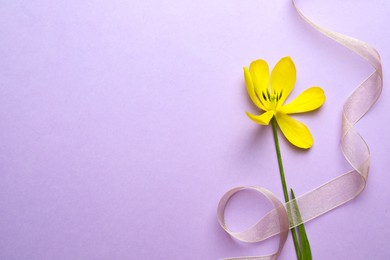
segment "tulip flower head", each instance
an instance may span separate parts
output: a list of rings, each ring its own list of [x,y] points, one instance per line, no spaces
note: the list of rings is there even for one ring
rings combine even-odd
[[[244,67],[244,74],[247,91],[251,100],[263,113],[259,115],[254,115],[247,112],[248,117],[255,122],[262,125],[268,125],[273,117],[275,118],[278,125],[284,135],[290,143],[300,148],[307,149],[313,145],[313,139],[309,129],[301,122],[289,116],[289,114],[308,112],[317,109],[322,106],[325,100],[324,91],[319,87],[311,87],[303,92],[288,104],[284,103],[294,87],[296,79],[296,70],[295,65],[290,57],[284,57],[277,63],[272,71],[271,76],[269,76],[269,68],[267,62],[261,59],[253,61],[248,68]]]

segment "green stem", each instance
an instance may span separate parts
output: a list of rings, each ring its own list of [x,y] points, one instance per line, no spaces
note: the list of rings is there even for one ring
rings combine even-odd
[[[288,197],[287,187],[285,179],[284,170],[282,160],[279,143],[277,131],[276,121],[275,117],[270,121],[272,121],[272,125],[274,138],[276,151],[277,155],[278,162],[280,174],[283,190],[284,196],[286,203],[289,201],[289,195]]]
[[[277,123],[275,117],[273,117],[271,121],[272,123],[273,133],[278,162],[280,174],[283,190],[285,201],[287,203],[289,202],[289,198],[287,190],[287,186],[286,184],[284,170],[282,160],[279,143],[277,131]],[[291,231],[293,237],[294,243],[295,248],[297,256],[297,259],[301,259],[301,253],[297,236],[295,229],[296,228],[292,228]],[[289,215],[291,215],[291,210],[289,206],[289,205],[287,206]]]

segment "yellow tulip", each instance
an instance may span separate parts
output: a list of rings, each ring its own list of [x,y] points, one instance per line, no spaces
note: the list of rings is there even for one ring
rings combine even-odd
[[[264,125],[268,125],[274,116],[282,132],[289,142],[300,148],[307,149],[313,145],[313,138],[308,128],[301,122],[290,117],[289,114],[300,113],[311,111],[321,107],[325,100],[324,91],[319,87],[311,87],[303,92],[288,104],[283,104],[293,89],[296,79],[296,69],[294,63],[290,57],[284,57],[277,63],[272,71],[271,76],[269,76],[269,68],[267,62],[261,59],[253,61],[248,68],[244,67],[244,75],[248,94],[254,104],[260,109],[265,112],[257,116],[247,112],[248,117],[258,124]]]

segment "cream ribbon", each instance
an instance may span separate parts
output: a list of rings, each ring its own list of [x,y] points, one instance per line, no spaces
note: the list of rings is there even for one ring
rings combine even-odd
[[[270,255],[249,257],[226,258],[230,260],[238,259],[243,260],[256,259],[261,260],[276,259],[281,252],[287,238],[289,229],[313,219],[353,199],[361,193],[365,188],[368,176],[370,163],[370,154],[368,146],[355,128],[356,123],[367,113],[380,96],[383,87],[382,68],[380,57],[377,51],[366,43],[351,37],[325,29],[315,24],[302,13],[296,5],[295,0],[292,1],[293,6],[302,19],[318,31],[354,52],[367,61],[374,69],[371,75],[359,85],[345,101],[342,112],[342,123],[341,148],[344,156],[353,169],[346,173],[299,197],[285,204],[281,202],[269,191],[263,188],[251,186],[236,187],[226,193],[220,200],[217,211],[218,220],[222,228],[233,237],[243,242],[259,242],[275,235],[280,234],[278,250]],[[226,226],[224,218],[225,208],[230,198],[240,191],[249,189],[258,192],[272,202],[274,209],[269,212],[251,228],[240,232],[232,232]],[[294,209],[294,203],[297,203],[301,217],[300,219]],[[292,208],[291,212],[287,214],[287,208]]]

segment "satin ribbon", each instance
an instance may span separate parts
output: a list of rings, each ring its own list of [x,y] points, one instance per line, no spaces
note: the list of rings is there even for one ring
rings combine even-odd
[[[261,256],[226,258],[230,260],[261,260],[276,259],[281,252],[287,238],[289,229],[313,219],[353,199],[361,193],[365,188],[369,173],[370,159],[369,147],[355,128],[356,123],[368,112],[380,96],[383,86],[382,67],[380,57],[377,51],[366,43],[357,39],[335,32],[330,31],[317,25],[305,16],[296,5],[296,1],[292,0],[293,6],[302,19],[318,31],[349,49],[367,61],[374,69],[371,75],[358,86],[346,100],[343,106],[341,128],[342,126],[341,147],[344,156],[351,166],[352,170],[287,203],[280,202],[272,192],[260,187],[249,186],[237,187],[230,190],[220,200],[217,211],[218,220],[222,228],[231,236],[241,241],[248,242],[259,242],[278,234],[280,235],[278,250],[272,254]],[[274,209],[269,212],[251,228],[240,232],[232,232],[227,228],[224,217],[226,206],[230,198],[240,191],[249,189],[258,192],[272,202]],[[294,210],[296,202],[300,212],[300,218]],[[292,210],[287,213],[287,208]]]

